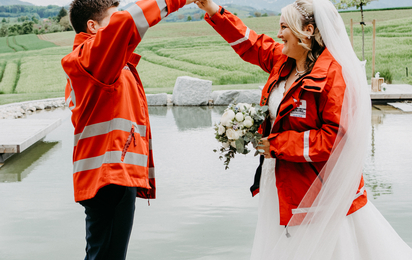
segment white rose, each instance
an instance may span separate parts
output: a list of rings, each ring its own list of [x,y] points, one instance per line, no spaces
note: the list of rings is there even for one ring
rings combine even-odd
[[[241,112],[242,112],[246,109],[245,108],[246,103],[239,103],[238,105]]]
[[[228,129],[226,132],[227,137],[232,140],[237,140],[239,137],[238,133],[234,130],[232,129]]]
[[[230,142],[230,145],[234,148],[236,148],[236,144],[235,141],[231,141],[233,142]]]
[[[235,113],[231,110],[226,111],[222,116],[221,119],[221,124],[227,126],[235,117]]]
[[[250,113],[252,116],[256,114],[256,111],[254,107],[251,107],[250,109]]]
[[[236,134],[237,133],[239,137],[243,137],[244,133],[244,131],[239,129],[240,130],[236,130]]]
[[[253,124],[254,123],[250,120],[245,120],[243,123],[246,128],[250,128]]]
[[[230,147],[229,146],[230,144],[228,142],[224,142],[223,144],[222,142],[222,146],[226,149]]]
[[[236,114],[236,117],[235,117],[238,122],[242,122],[244,118],[242,113],[240,112]]]
[[[246,120],[253,121],[253,120],[250,116],[246,116],[245,119]]]
[[[224,133],[225,133],[226,129],[225,128],[222,124],[219,124],[218,127],[218,134],[221,135]]]

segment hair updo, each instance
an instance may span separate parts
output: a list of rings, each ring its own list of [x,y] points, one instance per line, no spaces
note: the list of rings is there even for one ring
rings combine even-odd
[[[322,37],[316,25],[314,17],[313,8],[313,0],[296,0],[295,3],[287,5],[286,7],[282,8],[281,13],[282,16],[294,35],[299,39],[299,44],[308,51],[307,56],[306,63],[306,67],[307,71],[311,71],[316,61],[324,49],[325,45],[322,39]],[[307,39],[308,35],[302,30],[311,23],[314,27],[314,33],[311,37],[311,41],[310,45],[303,42],[303,39]],[[303,12],[298,10],[294,5],[300,7]]]

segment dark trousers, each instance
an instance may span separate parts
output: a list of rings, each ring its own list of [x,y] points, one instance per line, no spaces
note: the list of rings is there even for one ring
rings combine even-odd
[[[100,189],[94,198],[80,202],[81,205],[85,207],[86,221],[86,255],[85,260],[124,260],[126,257],[127,249],[132,228],[135,209],[135,204],[137,188],[133,187],[127,187],[115,185],[109,185]]]

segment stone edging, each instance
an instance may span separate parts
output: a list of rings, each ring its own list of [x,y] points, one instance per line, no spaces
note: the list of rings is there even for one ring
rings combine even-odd
[[[13,119],[20,118],[27,114],[28,116],[37,110],[49,109],[61,107],[65,107],[65,102],[63,97],[61,98],[55,98],[39,100],[19,102],[20,103],[13,103],[0,106],[0,119]]]

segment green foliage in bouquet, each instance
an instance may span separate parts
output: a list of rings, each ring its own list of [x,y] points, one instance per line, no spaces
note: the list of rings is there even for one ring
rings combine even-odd
[[[224,160],[225,169],[228,169],[230,161],[234,157],[236,153],[243,154],[247,154],[251,151],[247,147],[250,142],[256,150],[255,156],[259,154],[260,150],[257,149],[258,144],[262,136],[258,131],[260,126],[264,121],[268,114],[268,106],[260,106],[255,104],[239,103],[237,104],[233,103],[228,106],[221,118],[220,123],[215,125],[215,137],[222,145],[219,150],[215,149],[214,152],[220,151],[219,159]]]

